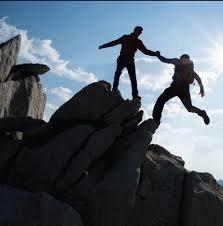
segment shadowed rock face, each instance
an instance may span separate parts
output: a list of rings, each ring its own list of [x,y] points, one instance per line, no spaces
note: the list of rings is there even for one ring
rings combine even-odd
[[[181,224],[182,226],[201,225],[214,225],[219,226],[223,224],[223,217],[222,213],[223,207],[223,189],[216,181],[211,174],[207,173],[200,173],[192,171],[187,173],[185,177],[184,188],[183,204],[182,213]]]
[[[21,65],[16,65],[12,67],[8,77],[7,80],[11,80],[15,81],[17,80],[21,80],[27,77],[33,76],[37,77],[38,83],[39,81],[38,75],[41,75],[49,71],[50,69],[47,65],[41,64],[19,64]]]
[[[223,189],[210,174],[204,173],[190,172],[185,169],[183,160],[157,145],[149,145],[157,128],[157,124],[151,118],[142,122],[143,113],[140,100],[125,100],[111,90],[111,85],[105,81],[101,81],[88,85],[81,90],[55,112],[48,123],[41,120],[45,103],[45,98],[40,84],[36,81],[35,76],[29,76],[18,81],[7,80],[0,83],[0,117],[7,117],[0,120],[0,225],[48,225],[103,226],[222,226],[223,196]],[[8,134],[15,131],[25,132],[22,140],[13,140]],[[18,47],[14,39],[4,44],[15,48],[14,53]],[[7,69],[12,67],[12,60],[2,65]],[[22,66],[18,66],[16,70],[20,71]]]
[[[222,215],[223,205],[223,190],[221,187],[211,175],[207,173],[189,172],[183,167],[184,163],[181,158],[173,155],[163,148],[157,145],[150,145],[147,152],[143,165],[134,207],[127,225],[130,226],[142,226],[153,225],[158,226],[162,225],[169,226],[190,226],[194,225],[199,226],[221,226],[223,221]]]
[[[81,218],[79,214],[72,208],[68,205],[58,201],[48,194],[44,193],[33,194],[29,192],[25,191],[18,190],[8,186],[0,185],[0,201],[1,199],[0,209],[1,213],[0,218],[0,224],[3,225],[30,225],[37,226],[41,225],[46,226],[83,226]]]
[[[136,225],[144,226],[148,226],[148,218],[151,225],[179,226],[180,211],[181,199],[183,193],[182,188],[185,171],[184,167],[184,163],[181,158],[173,155],[163,148],[157,145],[150,145],[147,152],[142,166],[142,170],[137,193],[135,203],[128,225],[131,226],[138,226]]]
[[[13,65],[15,65],[18,53],[20,48],[21,36],[19,35],[11,39],[4,43],[0,44],[0,82],[4,82],[6,79]]]
[[[42,192],[47,192],[81,212],[84,217],[82,217],[85,225],[99,225],[103,226],[122,225],[126,223],[133,204],[139,178],[141,165],[143,161],[146,150],[152,138],[156,125],[152,120],[145,121],[142,125],[138,126],[143,113],[139,109],[141,104],[139,100],[124,100],[119,96],[110,90],[110,84],[103,81],[92,84],[84,88],[71,99],[73,103],[78,103],[78,107],[69,103],[69,107],[67,108],[67,103],[56,112],[57,117],[51,122],[43,124],[36,128],[36,132],[30,132],[27,127],[35,123],[31,120],[24,120],[17,123],[17,127],[21,126],[21,130],[27,130],[21,145],[9,164],[2,164],[2,171],[5,171],[7,178],[3,178],[8,184],[19,189],[24,189],[35,193]],[[36,138],[36,142],[27,146],[28,141],[31,137]],[[43,136],[42,132],[46,138],[51,137],[43,143],[38,138]],[[102,108],[98,101],[99,100],[106,109]],[[68,115],[67,119],[62,117],[63,115]],[[7,121],[10,125],[12,118]],[[94,105],[99,107],[92,109]],[[55,133],[55,127],[59,129]],[[89,192],[89,187],[93,189]],[[90,99],[91,105],[88,104]],[[79,203],[82,203],[81,208]]]
[[[187,171],[184,167],[184,161],[158,145],[149,145],[157,128],[156,124],[151,118],[140,124],[143,113],[140,109],[140,100],[125,100],[118,96],[110,90],[110,84],[104,81],[100,81],[89,85],[76,94],[55,113],[52,121],[48,123],[31,119],[17,118],[16,125],[12,125],[13,118],[8,118],[0,128],[4,129],[7,122],[12,129],[25,131],[25,135],[21,144],[2,136],[0,158],[0,182],[4,183],[21,190],[26,190],[33,193],[47,192],[58,200],[69,205],[79,213],[85,226],[146,226],[150,225],[161,226],[222,226],[223,191],[211,175]],[[94,104],[98,108],[91,109]],[[102,105],[97,104],[99,99]]]

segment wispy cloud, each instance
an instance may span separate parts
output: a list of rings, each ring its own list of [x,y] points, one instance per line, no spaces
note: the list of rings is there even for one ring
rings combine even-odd
[[[156,58],[144,57],[138,57],[140,58],[136,58],[135,61],[136,62],[151,63],[160,61]]]
[[[53,89],[48,89],[48,93],[49,91],[50,93],[55,95],[60,98],[60,100],[64,101],[63,102],[67,101],[71,98],[73,94],[72,90],[71,90],[68,88],[67,88],[60,86],[61,87],[51,88]]]
[[[68,60],[61,59],[60,55],[56,49],[52,46],[52,40],[47,39],[29,38],[27,30],[20,29],[6,22],[6,16],[0,20],[0,42],[3,42],[19,34],[20,34],[22,39],[21,42],[21,49],[18,58],[20,62],[25,62],[38,63],[47,64],[51,68],[51,72],[59,76],[67,78],[76,81],[87,83],[91,83],[97,81],[96,76],[92,73],[88,72],[84,69],[80,67],[78,68],[71,68]]]

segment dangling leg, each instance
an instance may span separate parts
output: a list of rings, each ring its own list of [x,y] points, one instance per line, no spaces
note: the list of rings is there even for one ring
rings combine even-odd
[[[117,62],[117,68],[116,68],[114,80],[113,85],[113,91],[118,91],[119,79],[121,75],[122,71],[125,66],[120,60],[118,57]]]
[[[154,106],[152,115],[154,120],[155,120],[157,124],[160,124],[160,122],[162,114],[163,109],[166,102],[172,98],[176,96],[176,94],[175,90],[173,86],[168,87],[170,88],[165,89],[163,93],[159,96]]]
[[[209,124],[210,122],[210,120],[206,112],[206,111],[200,109],[192,105],[191,98],[189,90],[189,86],[187,87],[184,88],[186,89],[182,89],[180,95],[178,95],[178,96],[187,110],[188,110],[188,112],[196,113],[197,114],[201,117],[203,118],[205,124]]]
[[[133,99],[138,98],[142,99],[138,95],[137,82],[136,78],[136,74],[134,61],[132,61],[130,62],[126,65],[129,75],[131,83],[132,89],[132,93]]]

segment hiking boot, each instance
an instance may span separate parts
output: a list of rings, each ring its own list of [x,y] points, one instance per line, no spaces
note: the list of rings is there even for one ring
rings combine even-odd
[[[204,111],[203,110],[201,115],[200,115],[203,119],[205,124],[208,125],[210,122],[210,120],[206,112]]]

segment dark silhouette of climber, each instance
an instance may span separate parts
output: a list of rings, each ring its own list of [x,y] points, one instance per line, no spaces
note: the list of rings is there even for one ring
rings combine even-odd
[[[173,80],[169,88],[165,89],[163,93],[159,96],[155,104],[153,111],[153,118],[157,123],[159,126],[160,122],[162,113],[165,103],[172,98],[176,96],[178,96],[187,110],[190,112],[198,114],[199,116],[203,118],[205,124],[209,124],[210,120],[208,116],[205,111],[198,108],[192,105],[190,94],[189,85],[193,83],[195,78],[200,86],[200,93],[202,98],[205,95],[203,86],[202,82],[200,78],[196,73],[193,68],[193,63],[190,59],[189,55],[185,54],[184,54],[178,59],[179,58],[168,59],[160,55],[156,56],[160,59],[159,60],[165,63],[169,63],[175,65],[175,72],[172,78]]]
[[[158,52],[154,52],[146,48],[143,43],[138,37],[139,37],[143,30],[144,29],[140,26],[136,26],[134,29],[133,33],[132,33],[128,35],[124,35],[118,39],[105,44],[99,46],[99,49],[110,47],[120,44],[122,45],[121,48],[120,54],[117,60],[117,67],[115,73],[114,81],[113,86],[113,91],[119,93],[118,89],[119,81],[122,71],[125,67],[127,68],[131,82],[133,99],[136,98],[141,98],[138,94],[136,75],[134,58],[135,54],[138,49],[145,54],[151,56],[157,56]]]

